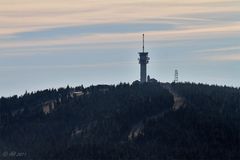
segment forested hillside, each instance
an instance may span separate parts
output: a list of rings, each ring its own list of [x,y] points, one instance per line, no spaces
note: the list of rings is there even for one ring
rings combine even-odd
[[[132,84],[120,84],[115,86],[105,85],[92,86],[85,88],[82,86],[74,88],[69,87],[65,88],[46,90],[33,93],[26,93],[21,97],[16,96],[0,99],[0,159],[19,158],[10,154],[13,151],[17,153],[23,153],[20,158],[67,159],[87,159],[91,160],[100,159],[106,160],[111,159],[115,160],[118,159],[147,159],[151,160],[160,159],[240,159],[240,89],[227,87],[213,86],[199,84],[181,83],[164,84],[162,83],[152,83],[140,84],[136,82]]]

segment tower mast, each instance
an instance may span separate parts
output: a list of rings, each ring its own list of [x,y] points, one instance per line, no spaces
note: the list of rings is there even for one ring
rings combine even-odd
[[[142,52],[139,52],[139,56],[140,56],[139,60],[140,68],[140,82],[142,83],[147,82],[147,64],[149,63],[149,59],[150,59],[148,56],[148,52],[145,52],[145,46],[144,42],[145,44],[144,34],[142,35],[143,37],[143,46],[142,50],[143,48]]]
[[[174,83],[178,83],[178,82],[179,78],[178,80],[179,76],[179,73],[177,69],[175,70],[174,79]]]
[[[145,50],[144,43],[144,33],[143,36],[143,54],[144,52],[144,48]]]

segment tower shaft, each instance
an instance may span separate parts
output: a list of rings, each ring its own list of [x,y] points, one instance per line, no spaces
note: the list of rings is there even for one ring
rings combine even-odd
[[[140,67],[140,80],[142,83],[147,82],[147,64],[141,64]]]

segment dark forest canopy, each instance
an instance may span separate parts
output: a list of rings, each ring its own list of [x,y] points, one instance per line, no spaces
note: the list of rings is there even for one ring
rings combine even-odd
[[[0,159],[4,158],[2,154],[5,150],[6,152],[15,151],[18,153],[25,153],[23,158],[64,159],[89,159],[93,160],[98,159],[147,159],[151,160],[160,159],[240,159],[240,89],[221,86],[211,86],[202,84],[180,83],[165,84],[156,82],[142,84],[136,83],[130,84],[122,83],[118,85],[104,85],[92,86],[85,88],[81,86],[74,88],[69,87],[57,89],[52,89],[30,93],[26,93],[21,96],[14,96],[0,99]]]

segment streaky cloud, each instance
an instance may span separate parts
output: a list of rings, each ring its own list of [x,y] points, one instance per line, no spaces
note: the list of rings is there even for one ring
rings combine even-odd
[[[150,31],[169,30],[173,29],[176,27],[174,25],[166,23],[162,23],[158,22],[159,23],[108,23],[87,25],[75,26],[59,27],[55,28],[45,29],[37,31],[29,32],[24,32],[16,34],[14,36],[13,40],[16,39],[20,40],[37,39],[47,39],[51,38],[52,39],[60,37],[64,37],[76,35],[82,36],[102,33],[100,34],[111,33],[121,33],[144,32]]]

